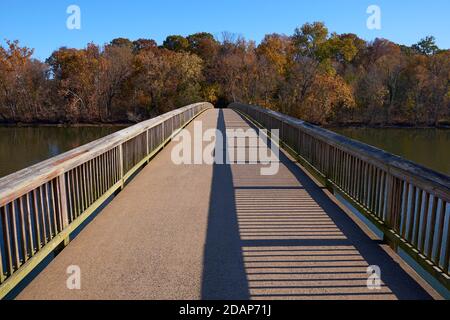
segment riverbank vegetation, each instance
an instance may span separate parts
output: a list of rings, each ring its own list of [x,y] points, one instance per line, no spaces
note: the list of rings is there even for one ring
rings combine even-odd
[[[21,46],[18,41],[7,41],[0,49],[0,122],[57,123],[136,122],[196,101],[209,101],[221,107],[232,101],[256,104],[322,125],[346,125],[350,124],[435,126],[450,123],[450,51],[437,48],[433,37],[427,37],[411,47],[397,44],[385,39],[378,39],[368,42],[353,34],[330,33],[323,23],[317,22],[298,27],[292,35],[268,34],[258,45],[239,36],[224,33],[220,41],[208,33],[198,33],[184,37],[176,35],[170,36],[160,46],[152,39],[133,40],[118,38],[103,46],[90,43],[83,49],[59,48],[44,62],[32,58],[33,49]]]

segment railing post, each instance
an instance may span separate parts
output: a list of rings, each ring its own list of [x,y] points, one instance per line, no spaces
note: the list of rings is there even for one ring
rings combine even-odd
[[[2,249],[0,246],[0,284],[4,282],[5,277],[3,267],[3,260],[2,253]],[[1,216],[1,211],[0,214]]]
[[[67,227],[69,224],[69,220],[67,204],[67,195],[65,179],[65,173],[62,173],[58,178],[59,187],[60,193],[61,213],[62,215],[63,229]]]
[[[388,226],[397,233],[400,231],[401,210],[402,202],[402,196],[403,190],[402,185],[402,181],[389,173],[387,179],[386,194],[387,200],[386,207],[386,221]],[[398,246],[389,239],[385,237],[385,241],[395,250]]]
[[[122,142],[119,146],[119,167],[120,173],[121,185],[121,189],[125,188],[124,187],[124,170],[123,157],[123,145]]]
[[[65,173],[63,172],[58,176],[59,192],[60,192],[59,197],[61,211],[62,221],[62,229],[64,230],[69,224],[69,215],[67,203],[67,193],[65,179]],[[63,246],[67,246],[68,245],[70,239],[68,235],[64,240]]]
[[[332,171],[333,160],[332,157],[333,156],[330,145],[326,144],[325,147],[324,162],[324,172],[325,180],[327,185],[330,184],[329,181],[331,179]]]
[[[166,141],[165,126],[165,121],[163,121],[161,126],[162,130],[162,142],[164,143],[165,139]],[[164,148],[164,144],[163,145]]]
[[[149,131],[147,128],[146,133],[146,156],[149,156]],[[147,161],[148,164],[150,162],[150,158],[148,158]]]

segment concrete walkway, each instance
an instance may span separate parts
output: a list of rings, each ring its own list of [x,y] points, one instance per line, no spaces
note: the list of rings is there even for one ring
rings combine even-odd
[[[426,299],[430,297],[386,252],[379,243],[368,236],[293,162],[283,154],[280,155],[280,171],[274,176],[260,176],[260,165],[248,164],[216,165],[175,165],[171,160],[172,142],[155,157],[68,246],[19,294],[18,299],[344,299]],[[202,121],[203,128],[248,128],[249,124],[231,109],[206,111],[196,121]],[[66,288],[67,268],[72,264],[81,268],[81,290],[70,290]],[[368,265],[378,265],[381,270],[382,283],[380,289],[371,290],[367,288],[367,269]],[[187,128],[193,132],[192,122]]]

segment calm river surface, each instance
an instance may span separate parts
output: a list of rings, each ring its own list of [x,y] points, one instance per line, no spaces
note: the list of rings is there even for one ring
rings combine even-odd
[[[69,127],[42,126],[38,127],[0,127],[0,177],[9,174],[46,159],[114,132],[123,128],[123,126],[91,126]],[[333,131],[404,157],[450,176],[450,129],[420,129],[398,128],[332,128]]]
[[[102,137],[124,128],[124,126],[88,126],[66,127],[50,126],[28,127],[14,127],[0,126],[0,177],[4,176],[59,154]]]
[[[402,128],[332,128],[333,131],[351,138],[374,146],[405,158],[445,174],[450,175],[450,129],[440,129],[426,128],[422,129]]]

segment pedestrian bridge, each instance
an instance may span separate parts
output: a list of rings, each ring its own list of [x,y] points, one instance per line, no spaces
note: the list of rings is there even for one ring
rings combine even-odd
[[[450,178],[390,154],[279,113],[248,105],[232,104],[226,109],[215,109],[209,103],[199,103],[179,109],[120,131],[0,179],[0,297],[24,299],[428,299],[440,297],[434,288],[449,288],[449,270]],[[280,130],[267,147],[279,139],[283,150],[278,157],[278,171],[272,175],[261,175],[261,164],[241,162],[218,164],[175,164],[171,156],[176,143],[173,139],[184,128],[193,134],[195,121],[200,121],[203,129],[216,128],[226,137],[227,129],[260,127]],[[67,286],[74,265],[79,273],[80,289]],[[222,152],[234,152],[228,144]]]

